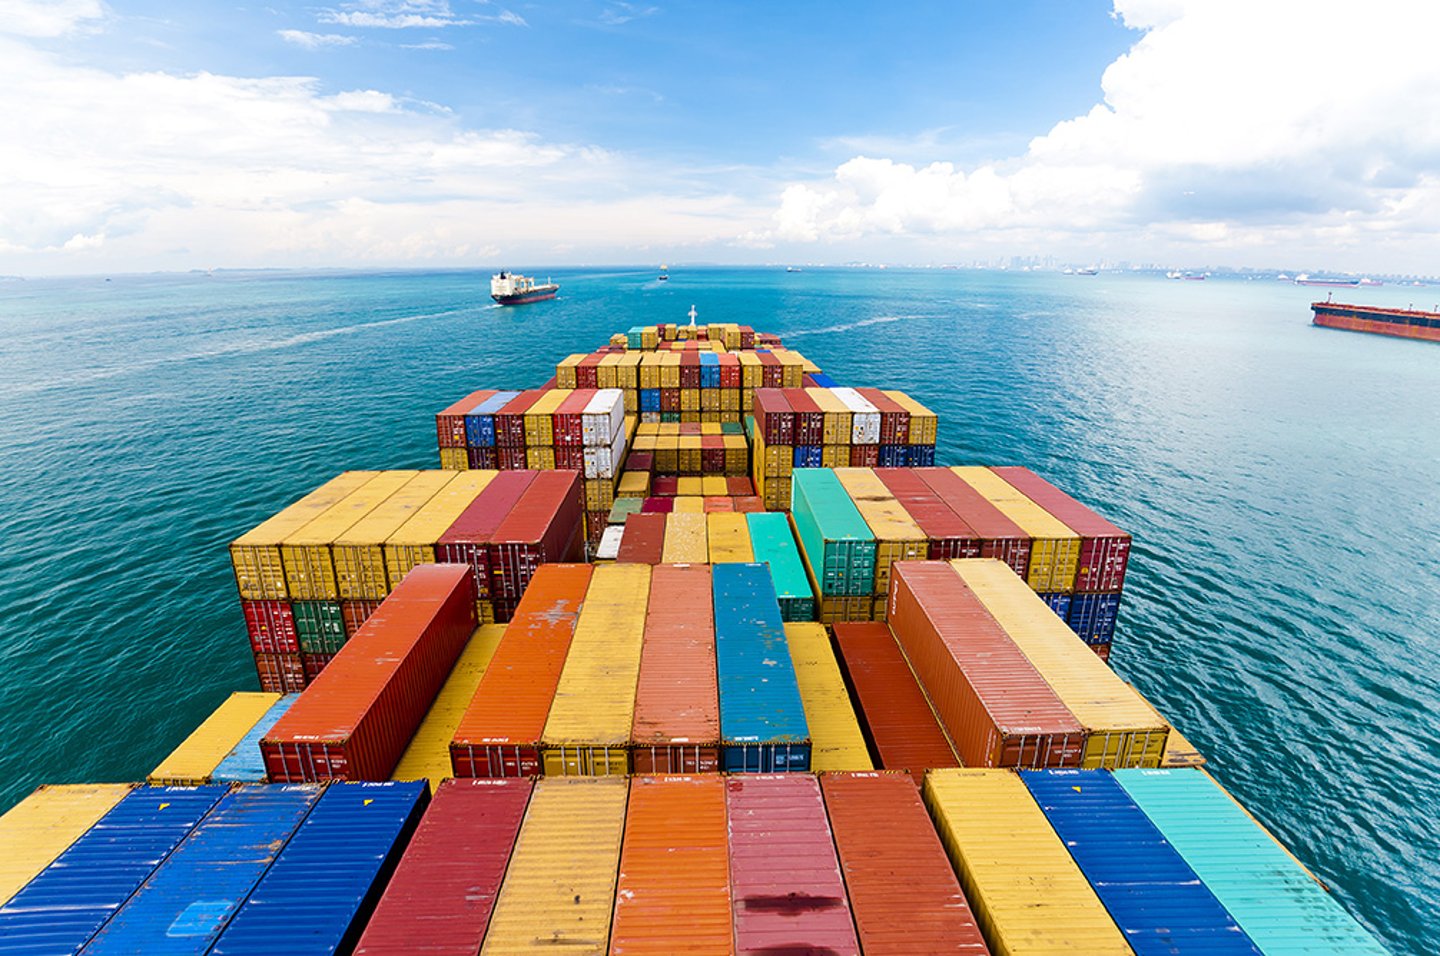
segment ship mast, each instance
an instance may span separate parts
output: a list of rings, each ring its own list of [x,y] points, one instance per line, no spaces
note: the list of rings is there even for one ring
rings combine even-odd
[[[696,307],[692,304],[688,314],[690,321],[690,327],[694,328],[697,315]]]

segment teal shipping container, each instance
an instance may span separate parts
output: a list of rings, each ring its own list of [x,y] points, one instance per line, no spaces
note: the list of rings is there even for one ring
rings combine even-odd
[[[787,518],[783,513],[769,512],[751,512],[746,517],[755,562],[769,565],[783,621],[788,622],[814,621],[816,612],[814,595]]]
[[[832,470],[827,468],[795,469],[792,487],[792,514],[798,539],[822,597],[871,595],[874,587],[876,555],[876,542],[868,526]]]

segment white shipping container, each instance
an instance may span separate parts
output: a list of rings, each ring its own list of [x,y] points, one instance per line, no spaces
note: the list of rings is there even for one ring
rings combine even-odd
[[[596,549],[595,560],[617,560],[624,529],[624,525],[611,525],[606,528]]]
[[[881,416],[879,410],[853,388],[842,387],[831,389],[832,393],[844,403],[846,407],[852,411],[852,444],[879,444]]]
[[[584,477],[588,479],[599,478],[613,478],[618,474],[624,461],[626,446],[626,436],[623,429],[616,434],[609,447],[585,447],[584,452]]]
[[[624,415],[624,395],[621,389],[599,389],[582,414],[582,424],[583,442],[585,446],[608,448],[612,443],[617,433],[623,433]]]

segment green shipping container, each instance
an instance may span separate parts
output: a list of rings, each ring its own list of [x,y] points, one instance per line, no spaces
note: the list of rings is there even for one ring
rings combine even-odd
[[[874,590],[876,543],[866,523],[832,470],[825,468],[795,469],[792,488],[792,516],[803,553],[823,597],[870,595]]]
[[[334,602],[298,601],[291,604],[299,646],[302,653],[315,654],[332,654],[338,652],[346,640],[342,612],[339,604]]]
[[[787,622],[814,621],[816,612],[813,592],[787,518],[782,512],[753,512],[746,515],[755,561],[769,565],[783,620]]]

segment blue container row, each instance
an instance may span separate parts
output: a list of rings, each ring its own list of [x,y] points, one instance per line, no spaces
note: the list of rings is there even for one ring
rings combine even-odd
[[[1089,645],[1106,645],[1113,641],[1121,598],[1121,594],[1087,594],[1041,593],[1039,597]]]
[[[168,954],[245,953],[330,954],[352,945],[428,802],[428,784],[419,782],[175,787],[142,787],[131,792],[0,909],[0,949],[7,953],[157,953]]]
[[[766,564],[716,564],[712,571],[723,770],[730,772],[804,771],[810,768],[811,745],[808,728],[773,583]]]

